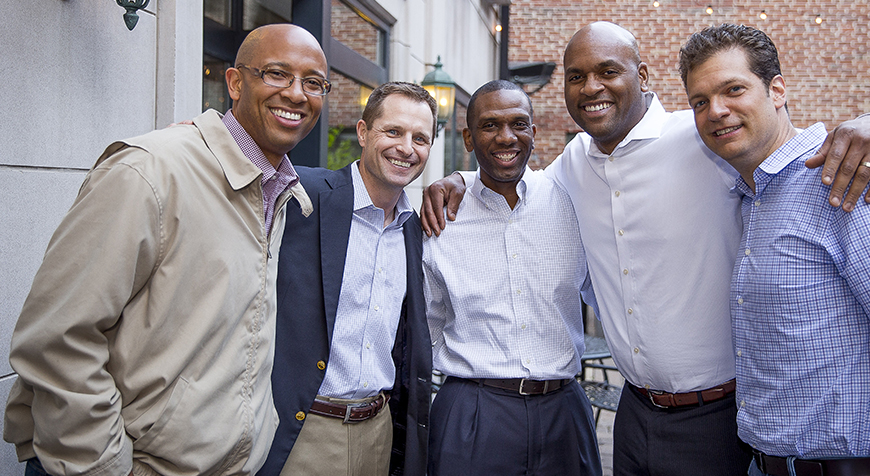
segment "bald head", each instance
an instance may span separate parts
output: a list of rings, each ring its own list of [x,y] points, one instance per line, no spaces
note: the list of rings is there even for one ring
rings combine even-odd
[[[270,43],[280,41],[295,45],[311,47],[315,48],[320,51],[320,56],[325,64],[326,60],[319,43],[315,37],[309,32],[303,28],[292,24],[269,24],[257,28],[249,33],[238,50],[236,58],[235,65],[253,63],[254,59],[263,48],[267,48]]]
[[[641,62],[637,40],[632,33],[618,25],[610,22],[601,21],[589,24],[577,31],[569,42],[565,53],[566,57],[570,51],[575,50],[571,46],[585,45],[591,43],[608,45],[614,47],[626,48],[631,56],[631,60],[637,65]]]

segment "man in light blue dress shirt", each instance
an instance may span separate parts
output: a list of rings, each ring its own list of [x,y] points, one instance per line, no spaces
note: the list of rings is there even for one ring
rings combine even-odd
[[[870,204],[859,201],[851,214],[823,203],[828,191],[821,181],[819,171],[805,168],[804,161],[820,148],[827,134],[821,122],[801,131],[792,126],[787,109],[787,92],[774,43],[762,32],[751,27],[724,24],[693,34],[681,51],[680,68],[698,132],[706,145],[740,172],[735,189],[742,198],[743,234],[731,282],[731,310],[737,374],[738,436],[753,447],[754,458],[749,475],[870,475],[870,254]],[[860,166],[870,168],[870,161]]]
[[[580,360],[584,347],[580,292],[593,299],[576,218],[568,195],[543,175],[524,172],[534,144],[531,101],[520,87],[507,81],[493,81],[482,86],[471,98],[468,108],[468,128],[462,131],[467,150],[474,151],[481,168],[478,175],[467,191],[458,220],[439,236],[424,241],[425,296],[433,347],[434,366],[448,377],[434,401],[430,418],[430,476],[476,474],[601,475],[601,469],[590,403],[574,377],[580,369]]]

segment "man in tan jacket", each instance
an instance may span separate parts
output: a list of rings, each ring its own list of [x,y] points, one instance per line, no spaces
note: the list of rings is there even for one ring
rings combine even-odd
[[[262,27],[248,35],[226,77],[234,108],[223,116],[211,110],[194,119],[193,125],[176,126],[110,145],[88,175],[75,202],[53,236],[13,333],[10,361],[18,375],[6,407],[4,439],[15,444],[19,459],[28,461],[27,474],[150,475],[253,474],[264,462],[278,424],[270,382],[274,350],[276,258],[284,228],[284,206],[295,206],[310,214],[311,206],[286,155],[314,127],[329,89],[326,59],[314,36],[301,28],[288,24]]]

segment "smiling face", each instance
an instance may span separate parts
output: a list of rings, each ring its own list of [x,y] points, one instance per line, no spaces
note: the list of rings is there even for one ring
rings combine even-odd
[[[250,135],[273,165],[277,167],[284,155],[288,152],[312,130],[320,115],[324,97],[305,94],[298,78],[289,88],[280,88],[267,85],[248,68],[228,68],[226,75],[229,92],[233,102],[232,114]],[[239,52],[237,63],[261,70],[270,69],[281,69],[299,78],[312,76],[326,78],[327,66],[325,57],[315,38],[302,28],[292,25],[282,24],[262,27],[250,33]]]
[[[604,153],[610,153],[618,144],[644,116],[646,109],[643,92],[647,91],[648,72],[646,63],[640,62],[633,38],[627,31],[611,23],[598,22],[585,27],[576,33],[567,46],[564,57],[565,75],[564,95],[567,108],[574,121],[595,140],[596,144]]]
[[[786,100],[786,89],[782,76],[775,76],[767,88],[761,79],[751,71],[744,51],[739,48],[731,48],[715,54],[688,72],[686,86],[689,102],[694,114],[697,129],[704,143],[715,153],[730,163],[752,185],[752,174],[757,166],[794,134],[784,107]]]
[[[373,203],[382,209],[391,210],[404,188],[422,173],[430,152],[434,119],[430,107],[427,103],[415,100],[401,94],[391,94],[383,100],[381,113],[370,125],[361,120],[357,124],[358,140],[363,149],[359,169]]]
[[[515,194],[516,185],[522,176],[533,149],[536,127],[532,122],[530,105],[527,97],[522,91],[505,89],[500,89],[480,95],[476,100],[468,119],[468,127],[462,132],[467,151],[474,151],[481,170],[481,181],[489,188],[507,197]]]

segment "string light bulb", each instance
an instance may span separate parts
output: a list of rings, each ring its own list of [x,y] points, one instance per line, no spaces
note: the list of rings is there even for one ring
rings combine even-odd
[[[815,23],[819,25],[823,22],[823,18],[822,18],[821,14],[818,14],[815,19]]]
[[[660,6],[660,2],[658,0],[654,0],[652,4],[655,8],[658,8]]]
[[[711,5],[708,5],[705,10],[708,15],[712,15],[713,13],[713,9]]]
[[[501,32],[502,30],[502,25],[500,24],[496,24],[495,29],[496,32]]]
[[[765,11],[766,10],[762,10],[759,15],[759,17],[761,20],[765,20],[769,17],[768,16]]]

